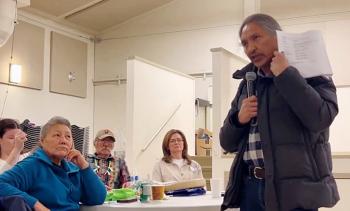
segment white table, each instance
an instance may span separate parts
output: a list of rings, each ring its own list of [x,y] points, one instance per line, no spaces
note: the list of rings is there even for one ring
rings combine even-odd
[[[212,198],[211,192],[207,193],[208,194],[199,196],[179,197],[169,197],[169,199],[158,201],[151,201],[147,203],[136,202],[128,203],[113,203],[105,204],[97,206],[81,206],[80,211],[124,211],[142,211],[152,211],[150,210],[161,211],[165,210],[170,211],[219,211],[222,203],[223,197],[217,198]]]

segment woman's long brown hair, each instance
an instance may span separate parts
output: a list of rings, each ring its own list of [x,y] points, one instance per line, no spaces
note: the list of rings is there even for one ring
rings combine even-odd
[[[184,146],[182,153],[182,158],[186,160],[189,166],[191,163],[191,159],[189,158],[188,151],[188,146],[186,138],[182,131],[175,129],[171,129],[171,130],[167,132],[163,140],[162,147],[164,157],[161,159],[167,163],[171,163],[172,159],[169,148],[169,143],[172,135],[176,134],[176,133],[180,135],[181,136],[183,140]]]

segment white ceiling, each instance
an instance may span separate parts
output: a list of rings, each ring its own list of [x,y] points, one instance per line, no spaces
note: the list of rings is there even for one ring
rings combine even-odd
[[[30,0],[30,6],[19,9],[26,12],[44,17],[62,24],[68,25],[91,34],[99,34],[132,18],[161,6],[169,3],[174,0]],[[264,0],[260,0],[261,12],[269,14],[278,19],[286,19],[298,16],[307,16],[333,13],[350,12],[350,0]],[[242,10],[243,0],[233,0],[229,1],[216,1],[217,4],[224,3],[233,10],[232,13],[243,14],[235,10]],[[182,24],[181,14],[177,14],[172,16],[177,21]],[[203,16],[210,15],[214,15],[207,11],[203,11]],[[195,17],[191,17],[184,22],[194,21]],[[183,1],[191,1],[189,0],[180,0]],[[210,9],[215,10],[215,7]],[[179,13],[179,11],[174,11]]]
[[[44,17],[57,22],[71,26],[75,26],[79,29],[90,33],[97,34],[111,27],[122,23],[136,16],[138,16],[146,12],[154,9],[172,1],[173,0],[31,0],[29,7],[21,8],[19,9],[26,12]]]
[[[350,0],[261,0],[261,12],[269,14],[280,20],[285,19],[297,17],[313,16],[340,13],[350,13]]]

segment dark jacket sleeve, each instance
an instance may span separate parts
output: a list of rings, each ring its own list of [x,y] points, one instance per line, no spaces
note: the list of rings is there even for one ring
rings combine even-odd
[[[220,131],[220,142],[221,146],[225,151],[230,152],[237,152],[238,150],[239,143],[240,143],[244,135],[248,134],[249,126],[249,124],[243,125],[240,124],[238,120],[239,104],[239,99],[241,95],[243,87],[244,87],[244,82],[242,81],[239,86],[237,93],[231,104],[231,107]]]
[[[322,131],[330,126],[338,112],[336,89],[331,79],[323,76],[311,78],[306,80],[300,74],[294,67],[288,67],[285,71],[278,76],[274,78],[275,85],[284,99],[305,127],[314,132]]]

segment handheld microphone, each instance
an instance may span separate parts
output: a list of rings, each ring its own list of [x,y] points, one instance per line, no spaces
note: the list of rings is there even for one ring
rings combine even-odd
[[[255,93],[256,89],[255,91],[254,81],[256,80],[257,76],[255,72],[247,72],[245,75],[246,82],[247,88],[247,96],[250,97],[254,95],[255,95]],[[256,126],[257,124],[257,118],[255,117],[251,119],[251,124],[252,126]]]

